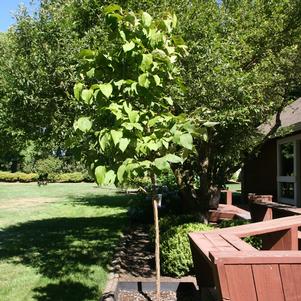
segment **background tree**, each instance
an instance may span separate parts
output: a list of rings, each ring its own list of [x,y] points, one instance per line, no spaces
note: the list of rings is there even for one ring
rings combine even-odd
[[[266,140],[275,129],[264,138],[258,132],[257,127],[269,119],[272,114],[278,113],[291,101],[300,96],[300,58],[301,4],[300,0],[280,1],[240,1],[228,0],[219,4],[215,1],[192,1],[182,6],[184,10],[180,16],[180,31],[190,49],[190,55],[183,60],[184,81],[187,88],[185,96],[176,100],[178,112],[186,112],[219,123],[207,131],[207,140],[194,141],[197,153],[185,162],[185,168],[174,169],[181,187],[182,197],[186,204],[190,204],[190,210],[202,207],[207,210],[210,200],[217,196],[219,189],[243,163],[245,159],[256,151],[259,144]],[[174,6],[178,8],[176,0]]]

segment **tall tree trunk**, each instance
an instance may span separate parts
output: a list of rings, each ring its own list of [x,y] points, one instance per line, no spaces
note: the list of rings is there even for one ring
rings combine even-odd
[[[152,189],[152,200],[154,217],[155,235],[155,252],[156,272],[156,297],[157,301],[160,301],[160,290],[161,292],[160,283],[160,276],[161,278],[160,271],[160,243],[159,228],[158,207],[158,198],[156,186],[156,178],[154,173],[151,173]]]

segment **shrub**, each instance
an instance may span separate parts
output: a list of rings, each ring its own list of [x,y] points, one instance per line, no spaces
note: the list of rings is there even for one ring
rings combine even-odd
[[[89,177],[88,173],[74,172],[72,173],[55,174],[51,174],[49,177],[49,180],[55,182],[60,183],[64,183],[68,182],[72,183],[76,183],[86,181],[84,182],[89,182],[93,181],[93,179]]]
[[[198,217],[194,215],[190,215],[186,214],[187,215],[181,214],[183,215],[168,215],[160,218],[159,221],[159,227],[161,236],[170,229],[176,226],[177,226],[189,223],[193,223],[198,222]],[[151,225],[149,233],[150,239],[153,243],[155,240],[155,229],[154,225]]]
[[[262,249],[262,239],[258,236],[251,236],[243,238],[243,240],[251,245],[255,248],[259,250]],[[224,228],[236,226],[245,224],[249,224],[250,222],[248,221],[237,219],[233,220],[225,220],[220,223],[220,228]]]
[[[49,175],[61,172],[62,167],[62,163],[60,159],[58,158],[52,157],[50,156],[49,158],[43,159],[38,160],[35,165],[35,172],[37,172],[39,174],[45,174],[47,173]]]
[[[187,275],[191,272],[193,265],[192,258],[188,236],[188,233],[196,231],[203,231],[210,230],[214,227],[199,223],[190,223],[182,225],[173,227],[164,233],[161,237],[161,248],[162,272],[167,275],[172,276],[181,277]]]
[[[83,182],[83,181],[88,182],[93,182],[93,180],[87,173],[73,172],[75,173],[55,174],[50,174],[47,180],[50,182],[66,183],[68,182],[72,183]],[[31,173],[15,172],[17,173],[5,172],[1,171],[0,174],[0,181],[5,182],[34,182],[38,180],[39,174],[35,173]]]
[[[30,182],[37,181],[38,177],[38,174],[34,173],[26,173],[18,172],[14,173],[8,172],[0,172],[0,181],[7,182]]]

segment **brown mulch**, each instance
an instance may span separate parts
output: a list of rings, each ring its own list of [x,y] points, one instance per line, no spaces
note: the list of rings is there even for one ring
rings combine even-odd
[[[151,278],[155,276],[154,266],[155,264],[154,253],[150,241],[147,227],[139,225],[140,226],[134,226],[127,232],[123,238],[120,246],[118,249],[112,264],[114,269],[114,273],[119,274],[120,278],[125,279],[134,277]]]

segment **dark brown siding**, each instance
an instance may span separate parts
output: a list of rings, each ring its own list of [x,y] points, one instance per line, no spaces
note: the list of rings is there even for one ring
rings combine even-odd
[[[242,187],[243,197],[246,198],[249,193],[264,194],[268,194],[273,195],[273,198],[277,199],[277,146],[276,139],[273,139],[264,144],[258,156],[251,159],[247,162],[245,164],[243,172],[243,180]]]

